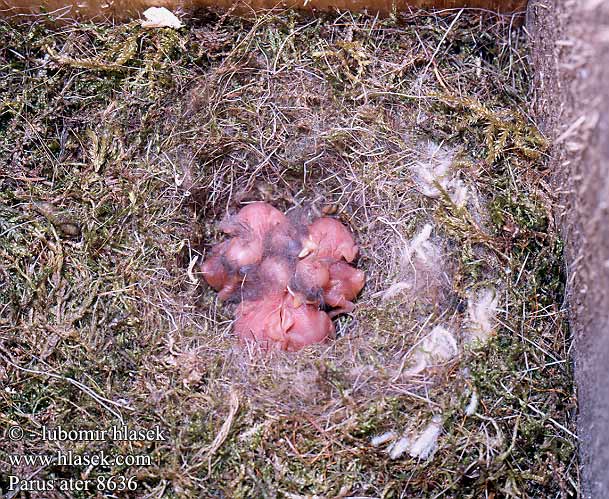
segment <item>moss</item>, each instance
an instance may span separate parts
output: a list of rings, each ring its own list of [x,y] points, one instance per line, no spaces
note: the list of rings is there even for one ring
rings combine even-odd
[[[11,320],[0,324],[7,339],[0,353],[20,365],[61,376],[32,375],[9,367],[6,382],[17,395],[4,395],[1,417],[36,432],[41,421],[74,427],[110,426],[118,411],[130,426],[161,425],[171,437],[168,442],[147,442],[145,448],[156,460],[152,467],[114,467],[110,472],[138,477],[140,494],[168,497],[290,497],[299,496],[452,497],[547,497],[574,492],[576,479],[572,376],[568,362],[568,333],[562,313],[561,242],[553,231],[551,197],[538,180],[547,143],[524,117],[528,82],[523,35],[494,19],[463,13],[450,30],[453,17],[416,14],[380,20],[365,16],[308,18],[290,12],[251,20],[211,16],[180,30],[144,30],[137,25],[11,26],[0,23],[0,67],[9,77],[0,80],[0,155],[10,174],[0,180],[0,252],[6,269],[0,294]],[[215,223],[238,204],[256,199],[314,214],[329,206],[355,231],[362,251],[359,263],[369,281],[353,315],[335,321],[342,337],[332,345],[286,358],[278,356],[262,361],[235,349],[229,331],[233,304],[218,305],[213,292],[192,281],[186,270],[220,237]],[[404,356],[431,326],[444,321],[464,322],[468,292],[493,284],[505,298],[496,339],[420,379],[403,378]],[[432,220],[451,266],[451,286],[440,306],[410,302],[404,296],[383,303],[377,296],[401,276],[400,253],[406,241]],[[488,214],[454,205],[446,192],[439,200],[418,197],[410,169],[427,139],[459,148],[453,167],[489,208]],[[443,414],[444,429],[433,460],[389,459],[385,448],[369,445],[373,435],[427,425],[432,414]],[[231,389],[238,390],[240,406],[221,445],[210,457],[206,453],[227,419]],[[61,221],[30,209],[31,202],[48,202]],[[477,413],[466,418],[463,411],[475,389],[481,399]],[[69,380],[76,381],[119,405],[106,406]],[[79,225],[83,237],[61,233],[63,220]],[[34,453],[49,451],[47,444],[32,439],[23,448]],[[57,476],[78,476],[84,469],[50,469]],[[116,452],[118,447],[106,442],[90,447]]]

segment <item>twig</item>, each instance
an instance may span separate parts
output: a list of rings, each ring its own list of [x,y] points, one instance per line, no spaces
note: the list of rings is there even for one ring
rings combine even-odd
[[[36,375],[40,375],[68,382],[76,387],[89,396],[120,420],[121,424],[124,424],[124,420],[121,413],[111,408],[110,405],[125,409],[134,410],[133,408],[98,395],[93,389],[69,377],[59,375],[54,373],[25,368],[14,363],[1,353],[0,358],[3,360],[9,365],[21,371]]]

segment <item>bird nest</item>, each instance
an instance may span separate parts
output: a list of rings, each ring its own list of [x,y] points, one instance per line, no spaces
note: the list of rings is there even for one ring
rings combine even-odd
[[[545,181],[544,154],[548,146],[527,114],[529,80],[525,33],[511,27],[511,19],[455,10],[434,15],[422,12],[384,19],[354,14],[308,17],[291,12],[241,19],[204,12],[182,29],[144,29],[138,22],[120,25],[0,25],[2,72],[0,110],[0,246],[1,266],[0,371],[3,426],[21,425],[29,438],[2,446],[0,488],[7,489],[7,475],[45,479],[118,475],[138,481],[132,497],[565,497],[578,491],[573,387],[568,355],[570,344],[562,307],[562,245],[554,227],[554,196]],[[360,249],[356,264],[368,280],[352,311],[334,318],[335,339],[293,353],[240,347],[231,328],[236,304],[220,302],[201,276],[200,265],[222,236],[218,223],[253,201],[263,201],[279,209],[335,218],[351,230]],[[154,459],[145,465],[92,468],[54,465],[43,469],[10,461],[9,454],[42,454],[60,450],[148,455]],[[168,438],[146,441],[51,442],[40,439],[40,428],[95,429],[123,423],[131,427],[160,427]]]

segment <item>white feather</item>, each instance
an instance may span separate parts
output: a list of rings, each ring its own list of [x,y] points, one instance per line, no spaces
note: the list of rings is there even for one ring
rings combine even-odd
[[[436,415],[425,429],[412,444],[409,449],[409,456],[425,460],[433,456],[437,448],[437,441],[442,429],[442,419],[440,416]]]
[[[402,456],[405,452],[409,451],[410,445],[411,443],[409,437],[405,435],[398,440],[388,449],[390,459],[397,459]]]
[[[474,415],[477,409],[479,399],[476,391],[473,391],[469,402],[465,409],[465,415],[470,416]]]
[[[390,441],[394,440],[397,436],[396,432],[392,431],[389,431],[382,434],[376,436],[371,439],[371,445],[375,447],[377,447],[381,445]]]
[[[426,283],[435,282],[438,274],[442,268],[441,253],[439,248],[430,240],[432,232],[434,228],[432,224],[426,224],[403,248],[401,256],[401,260],[403,279],[393,284],[387,289],[376,294],[375,296],[381,296],[383,301],[389,300],[406,290],[412,292],[417,292],[417,283],[421,288],[421,283]]]
[[[490,289],[483,289],[476,294],[469,297],[468,302],[468,312],[467,339],[470,343],[476,341],[484,343],[489,339],[494,332],[495,327],[498,302],[498,298],[494,290]]]
[[[183,24],[173,13],[164,7],[150,7],[142,13],[146,19],[141,21],[142,26],[148,28],[158,28],[167,27],[177,29],[181,28]]]
[[[450,166],[452,165],[454,153],[451,149],[441,147],[430,141],[427,145],[426,157],[411,167],[418,190],[425,196],[433,198],[438,198],[441,194],[441,190],[437,187],[439,186],[446,191],[447,184],[452,180],[450,172]]]
[[[457,342],[453,334],[447,329],[442,326],[438,325],[417,345],[410,357],[414,364],[407,372],[407,374],[416,374],[433,365],[449,361],[458,354],[458,347]]]
[[[447,193],[453,203],[459,207],[463,207],[467,203],[468,191],[463,181],[459,179],[457,174],[451,170],[452,164],[454,159],[455,151],[451,149],[429,142],[427,145],[427,150],[423,160],[416,163],[411,168],[414,175],[413,179],[420,193],[427,197],[434,198],[439,198],[443,192]]]

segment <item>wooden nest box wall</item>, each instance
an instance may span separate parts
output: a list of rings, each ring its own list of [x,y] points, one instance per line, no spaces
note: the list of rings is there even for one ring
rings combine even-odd
[[[101,20],[106,19],[121,20],[137,17],[149,7],[165,7],[171,10],[191,11],[200,8],[209,8],[223,10],[230,9],[234,12],[242,14],[280,8],[293,8],[309,11],[331,11],[336,10],[377,12],[382,14],[405,11],[415,8],[432,9],[474,8],[507,14],[525,11],[528,0],[0,0],[0,14],[6,17],[35,15],[48,12],[57,19],[72,19]]]

